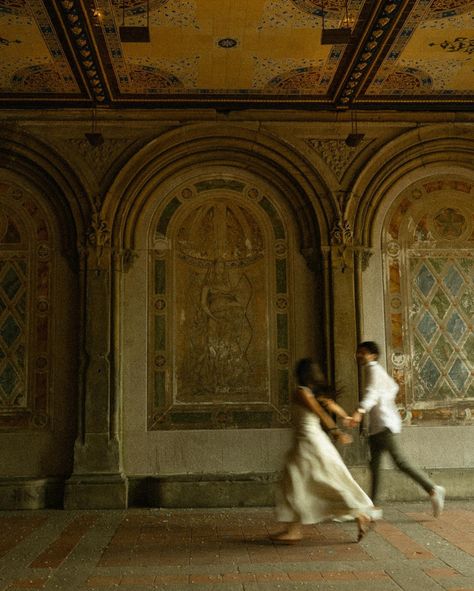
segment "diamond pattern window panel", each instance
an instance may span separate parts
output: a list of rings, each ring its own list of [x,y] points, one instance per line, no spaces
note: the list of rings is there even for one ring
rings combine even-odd
[[[157,212],[152,243],[149,322],[148,425],[149,430],[244,428],[287,426],[289,419],[289,398],[291,355],[289,275],[291,269],[288,257],[287,230],[281,214],[269,196],[234,179],[212,178],[186,187],[176,196],[170,196]]]
[[[451,175],[418,182],[404,190],[392,207],[385,224],[383,249],[386,281],[385,298],[386,303],[390,368],[400,385],[399,402],[414,422],[433,420],[454,424],[469,421],[474,409],[474,213],[472,209],[474,184]]]
[[[410,266],[412,275],[408,285],[412,286],[411,291],[412,313],[409,317],[408,331],[411,336],[411,347],[414,352],[413,378],[416,385],[414,402],[427,399],[438,400],[461,400],[467,397],[474,397],[474,352],[472,338],[472,317],[471,312],[474,295],[474,258],[421,256],[415,258]]]
[[[50,383],[50,345],[51,325],[50,310],[51,288],[51,241],[50,223],[40,205],[30,194],[11,184],[0,182],[0,429],[46,428],[50,421],[48,412]]]

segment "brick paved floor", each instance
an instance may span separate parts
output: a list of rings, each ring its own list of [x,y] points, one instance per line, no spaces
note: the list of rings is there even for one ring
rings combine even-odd
[[[271,509],[185,510],[133,509],[126,511],[58,511],[0,512],[0,591],[26,589],[85,591],[116,589],[120,591],[166,590],[265,591],[269,590],[376,591],[474,591],[474,501],[451,501],[440,519],[432,519],[427,503],[400,503],[385,506],[385,519],[377,524],[360,544],[355,544],[356,528],[355,522],[329,523],[306,527],[304,540],[297,545],[283,546],[268,541],[268,533],[277,529]]]

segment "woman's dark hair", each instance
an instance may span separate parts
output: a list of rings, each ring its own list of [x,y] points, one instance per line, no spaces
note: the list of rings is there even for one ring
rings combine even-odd
[[[329,387],[329,385],[319,365],[311,358],[304,358],[299,360],[295,369],[295,374],[298,384],[304,386],[312,385],[314,393],[329,394],[334,394],[334,389]]]
[[[366,341],[361,343],[357,346],[358,350],[363,349],[365,349],[368,353],[373,354],[379,357],[380,353],[380,351],[379,347],[376,342],[370,341]]]
[[[313,363],[312,359],[308,358],[303,358],[297,362],[295,369],[295,376],[299,385],[305,386],[309,386],[310,384],[314,384],[314,380]]]

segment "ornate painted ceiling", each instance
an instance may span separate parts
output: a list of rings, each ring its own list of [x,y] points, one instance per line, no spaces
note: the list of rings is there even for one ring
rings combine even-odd
[[[469,110],[474,104],[474,0],[285,0],[147,0],[38,0],[0,0],[0,107],[81,107],[95,104],[116,107],[212,106],[222,108],[285,106],[324,109],[351,107],[370,108]],[[120,37],[120,26],[148,27],[150,42],[123,42]],[[321,44],[324,15],[324,29],[349,27],[352,31],[347,43]]]

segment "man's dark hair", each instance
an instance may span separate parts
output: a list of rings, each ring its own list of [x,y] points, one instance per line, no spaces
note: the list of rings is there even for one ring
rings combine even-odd
[[[370,341],[366,341],[364,342],[363,342],[358,345],[358,349],[365,349],[368,353],[373,354],[379,357],[380,353],[380,351],[379,347],[376,342]]]

